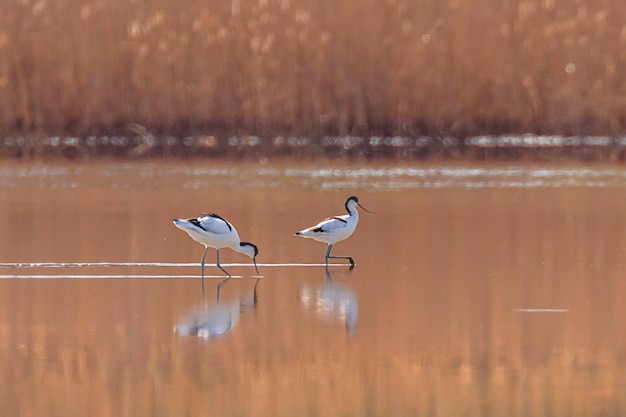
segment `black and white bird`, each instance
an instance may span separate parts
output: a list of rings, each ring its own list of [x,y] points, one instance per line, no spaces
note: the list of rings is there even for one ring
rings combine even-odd
[[[225,248],[229,248],[235,251],[246,255],[252,258],[257,274],[259,274],[256,262],[256,257],[259,252],[257,246],[251,243],[241,241],[237,232],[233,225],[223,218],[216,214],[203,214],[196,218],[182,219],[174,219],[173,222],[175,226],[184,231],[195,241],[205,246],[201,262],[202,270],[202,278],[204,282],[204,267],[206,254],[209,247],[216,248],[216,266],[230,278],[230,273],[223,268],[220,263],[220,249]]]
[[[349,256],[331,256],[330,253],[334,244],[338,242],[346,239],[352,235],[356,228],[359,220],[358,207],[369,213],[374,213],[364,208],[359,202],[357,196],[351,196],[346,200],[345,205],[348,215],[343,215],[330,217],[311,227],[296,232],[295,235],[329,244],[325,256],[326,266],[328,266],[328,259],[347,259],[350,263],[350,270],[355,266],[353,258]]]

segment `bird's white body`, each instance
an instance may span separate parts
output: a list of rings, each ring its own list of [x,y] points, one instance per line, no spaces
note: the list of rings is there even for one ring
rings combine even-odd
[[[224,219],[214,214],[204,214],[196,218],[186,219],[174,219],[173,222],[175,226],[184,231],[194,240],[203,245],[217,249],[224,248],[231,248],[236,251],[239,251],[240,238],[234,226]]]
[[[196,218],[182,219],[174,219],[173,222],[175,226],[184,231],[195,241],[205,246],[205,250],[201,261],[202,271],[202,276],[204,279],[204,262],[208,246],[216,249],[216,266],[229,276],[231,275],[220,265],[219,252],[220,248],[229,248],[235,251],[246,255],[252,258],[256,269],[256,257],[258,253],[258,249],[254,244],[247,242],[241,242],[238,234],[233,225],[221,217],[215,214],[203,214]]]
[[[359,215],[355,204],[346,204],[349,214],[345,215],[330,217],[309,228],[297,232],[297,235],[305,238],[311,238],[317,241],[329,244],[334,244],[350,237],[354,232],[358,224]]]
[[[328,264],[328,258],[334,258],[347,259],[351,265],[350,269],[354,268],[354,260],[348,256],[331,256],[330,253],[334,244],[350,237],[354,232],[358,224],[359,218],[357,207],[367,211],[364,207],[359,204],[357,197],[353,196],[347,199],[345,203],[345,207],[348,213],[347,215],[334,216],[326,219],[311,227],[302,230],[295,233],[295,235],[329,244],[325,256],[327,266]]]

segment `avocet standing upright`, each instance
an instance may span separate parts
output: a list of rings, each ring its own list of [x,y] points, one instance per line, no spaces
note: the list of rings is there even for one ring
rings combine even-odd
[[[254,244],[247,242],[241,242],[238,234],[233,225],[223,218],[216,214],[203,214],[196,218],[182,219],[174,219],[173,222],[175,226],[184,231],[195,241],[205,246],[201,262],[202,270],[202,279],[204,284],[204,265],[208,247],[216,248],[216,266],[230,278],[230,273],[225,270],[220,264],[220,248],[230,248],[235,251],[246,255],[252,258],[257,274],[259,274],[256,262],[256,257],[258,254],[258,249]]]
[[[325,257],[326,266],[328,266],[328,258],[347,259],[350,263],[350,270],[355,266],[353,258],[349,256],[331,256],[330,253],[334,244],[351,236],[355,230],[359,220],[358,207],[369,213],[374,213],[364,208],[359,202],[357,196],[350,196],[345,203],[345,207],[348,213],[347,215],[336,216],[330,217],[311,227],[302,230],[295,233],[296,236],[313,239],[320,242],[327,243],[328,245]]]

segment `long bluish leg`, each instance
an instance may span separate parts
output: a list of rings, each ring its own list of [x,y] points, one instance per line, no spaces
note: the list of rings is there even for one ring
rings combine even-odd
[[[328,258],[330,257],[330,253],[333,245],[332,244],[328,244],[327,250],[325,256],[326,269],[328,266]]]
[[[220,265],[219,254],[219,249],[216,249],[216,263],[219,269],[223,271],[229,278],[230,276],[230,274]]]
[[[205,258],[208,250],[208,246],[205,246],[205,248],[201,261],[201,266],[202,288],[203,294],[204,292],[204,272]]]
[[[351,257],[347,256],[331,256],[330,253],[331,250],[333,245],[329,244],[326,254],[326,266],[328,266],[328,260],[329,258],[338,259],[347,259],[350,263],[350,270],[352,270],[353,269],[355,265],[354,261]]]

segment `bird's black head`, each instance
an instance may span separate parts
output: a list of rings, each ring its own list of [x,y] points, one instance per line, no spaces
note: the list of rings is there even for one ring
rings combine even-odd
[[[373,214],[375,212],[372,212],[363,207],[359,202],[358,198],[356,196],[352,196],[347,199],[345,205],[346,209],[350,214],[350,210],[349,206],[351,205],[356,207],[357,206],[361,208],[363,210],[369,213]],[[351,202],[355,202],[352,205]]]
[[[250,257],[254,258],[258,255],[259,251],[256,245],[253,244],[249,242],[241,242],[240,245],[243,248],[249,249],[246,251],[249,251],[254,254],[252,256],[249,252]]]
[[[253,247],[254,251],[254,257],[256,257],[258,255],[259,251],[257,246],[253,244],[249,244]]]
[[[351,201],[354,201],[358,206],[358,198],[355,196],[351,196],[346,200],[345,204],[346,212],[347,210],[349,214],[350,212],[349,205]]]
[[[259,252],[257,246],[249,242],[240,242],[240,248],[244,250],[242,251],[245,253],[253,259],[253,261],[257,275],[260,275],[256,262],[256,256],[257,256]]]

